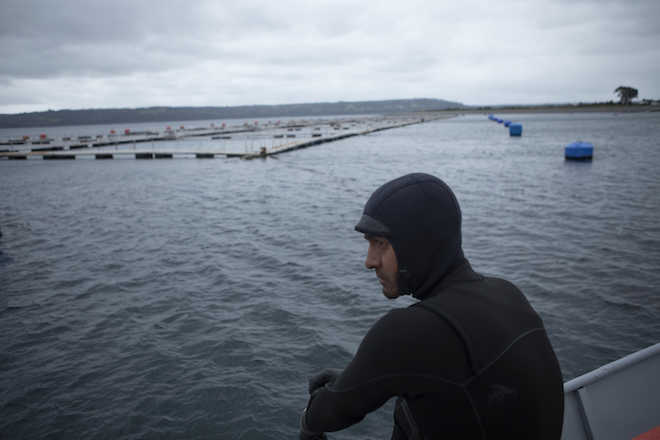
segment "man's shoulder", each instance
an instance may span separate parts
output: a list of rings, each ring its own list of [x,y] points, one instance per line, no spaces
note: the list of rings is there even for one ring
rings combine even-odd
[[[464,295],[467,293],[487,293],[497,292],[501,294],[511,294],[517,296],[522,296],[521,290],[512,282],[501,277],[489,274],[478,274],[478,277],[467,280],[462,280],[442,285],[438,291],[423,300],[442,300],[442,298],[448,299],[454,295]]]
[[[403,324],[408,324],[415,317],[418,312],[413,306],[415,305],[413,303],[411,306],[391,309],[378,319],[374,325],[375,326],[395,326]]]
[[[453,284],[448,286],[429,297],[418,303],[419,307],[412,306],[411,308],[425,308],[439,311],[446,315],[459,315],[464,317],[489,316],[494,316],[498,314],[537,315],[521,290],[512,282],[496,276],[485,275],[478,280]]]
[[[487,283],[491,283],[506,286],[508,286],[517,290],[518,290],[517,286],[511,281],[502,277],[497,275],[487,274],[482,274],[483,280],[483,281]]]
[[[443,351],[443,344],[448,345],[453,340],[457,340],[457,336],[449,324],[428,311],[418,307],[408,307],[390,310],[374,323],[363,339],[360,349],[361,353],[375,359],[381,359],[385,362],[389,359],[398,359],[398,362],[404,362],[404,359],[417,359],[410,353],[439,352]]]
[[[417,306],[422,301],[418,301],[413,303],[406,307],[396,308],[389,310],[386,314],[381,317],[379,321],[383,321],[388,323],[397,324],[408,322],[411,320],[418,319],[420,314],[425,314]]]
[[[430,329],[437,331],[439,325],[444,325],[444,323],[438,321],[437,317],[420,307],[415,307],[416,303],[404,308],[396,308],[389,311],[378,320],[371,328],[370,333],[373,333],[382,335],[387,334],[397,340],[422,337],[428,334]]]

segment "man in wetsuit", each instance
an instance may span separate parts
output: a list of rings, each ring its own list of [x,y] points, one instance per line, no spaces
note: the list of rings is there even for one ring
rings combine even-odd
[[[324,433],[340,430],[360,421],[391,398],[396,397],[392,439],[560,439],[563,415],[563,383],[559,365],[540,318],[523,295],[513,284],[501,279],[483,276],[473,271],[462,250],[460,207],[452,191],[443,181],[430,175],[417,173],[403,176],[378,188],[368,200],[356,230],[363,233],[369,244],[365,266],[374,269],[387,299],[410,294],[420,301],[406,308],[392,310],[375,323],[364,338],[351,362],[340,372],[326,371],[309,380],[310,399],[301,419],[300,438],[306,440],[326,438]]]

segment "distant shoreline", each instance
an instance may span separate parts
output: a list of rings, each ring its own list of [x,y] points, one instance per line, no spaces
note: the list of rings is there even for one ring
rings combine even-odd
[[[256,105],[213,107],[159,107],[59,110],[14,114],[0,114],[0,128],[16,128],[131,123],[208,120],[221,121],[227,119],[299,118],[342,115],[392,114],[411,113],[452,108],[464,108],[464,104],[440,99],[416,98],[378,101],[350,101],[272,105]]]
[[[615,104],[578,104],[574,105],[566,104],[561,105],[540,105],[518,106],[485,106],[462,108],[437,110],[438,113],[475,114],[520,113],[575,113],[594,112],[617,113],[632,113],[655,112],[660,112],[660,104],[633,104],[629,105]]]
[[[0,114],[0,129],[111,124],[150,123],[178,121],[213,120],[221,121],[227,119],[299,118],[333,116],[352,116],[375,114],[386,115],[431,113],[447,115],[460,114],[517,113],[565,113],[588,112],[626,113],[639,112],[660,112],[660,104],[656,101],[626,105],[614,103],[598,103],[526,105],[478,106],[467,106],[460,103],[437,99],[419,98],[403,100],[367,101],[274,105],[263,105],[228,107],[165,107],[101,109],[62,110],[14,114]]]

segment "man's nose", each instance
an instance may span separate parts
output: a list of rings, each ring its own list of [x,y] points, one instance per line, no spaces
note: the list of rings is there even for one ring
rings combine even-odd
[[[367,252],[367,256],[365,260],[365,267],[368,269],[373,269],[377,268],[380,261],[378,257],[378,255],[373,248],[374,247],[370,244]]]

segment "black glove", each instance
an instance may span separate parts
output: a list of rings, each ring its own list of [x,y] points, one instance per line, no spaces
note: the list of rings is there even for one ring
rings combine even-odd
[[[333,383],[339,375],[340,373],[338,370],[326,369],[320,373],[314,376],[309,379],[309,394],[312,395],[315,391],[329,383]]]
[[[303,412],[301,419],[300,433],[299,438],[301,440],[327,440],[327,436],[323,433],[318,433],[307,430],[305,418],[306,412],[306,408]]]

